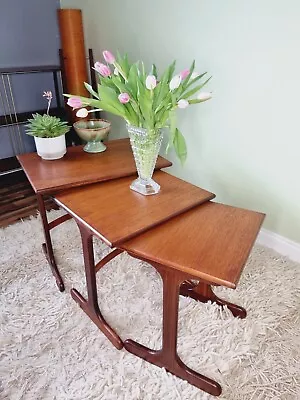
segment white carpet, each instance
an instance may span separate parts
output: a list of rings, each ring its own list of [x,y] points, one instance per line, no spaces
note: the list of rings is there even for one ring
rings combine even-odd
[[[41,248],[42,236],[40,221],[35,218],[0,230],[1,267],[0,324],[0,396],[1,400],[90,400],[94,399],[117,400],[200,400],[213,398],[189,384],[142,360],[123,350],[117,351],[70,297],[69,290],[74,287],[85,293],[80,239],[77,228],[72,220],[53,230],[56,257],[66,284],[66,293],[58,292]],[[244,320],[234,319],[228,310],[223,311],[215,305],[203,304],[184,298],[180,299],[179,353],[187,365],[219,382],[224,389],[220,399],[235,400],[253,400],[270,399],[295,400],[300,399],[300,335],[299,327],[300,303],[300,266],[264,248],[256,247],[252,253],[237,290],[217,289],[222,296],[244,306],[248,311],[248,317]],[[161,284],[159,276],[150,266],[122,255],[105,267],[98,276],[100,305],[103,314],[123,339],[132,338],[150,347],[159,348],[161,341]],[[99,257],[106,247],[96,241],[96,252]],[[60,212],[51,211],[52,218]]]

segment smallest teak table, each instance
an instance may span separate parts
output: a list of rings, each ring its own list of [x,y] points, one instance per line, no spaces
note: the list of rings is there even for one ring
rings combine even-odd
[[[155,172],[154,179],[161,185],[161,191],[158,195],[146,197],[129,190],[130,178],[124,178],[108,182],[62,192],[55,196],[54,200],[75,219],[81,231],[88,297],[86,300],[75,288],[71,290],[72,297],[99,328],[119,350],[124,346],[130,352],[166,370],[213,395],[218,395],[222,392],[219,384],[189,368],[183,363],[177,352],[178,303],[180,294],[202,302],[212,301],[229,308],[235,316],[242,318],[246,316],[246,309],[218,298],[212,290],[212,285],[220,285],[230,288],[235,288],[264,218],[263,214],[211,202],[213,194],[163,172]],[[150,349],[129,339],[124,342],[102,316],[98,304],[96,280],[96,273],[112,259],[124,251],[152,265],[161,275],[163,282],[163,335],[162,348],[158,351]],[[94,234],[114,249],[95,265],[92,239]]]
[[[83,151],[83,146],[68,147],[66,155],[62,158],[57,160],[44,160],[36,153],[29,153],[16,156],[22,167],[36,194],[44,232],[45,242],[42,247],[56,281],[56,283],[60,291],[64,291],[64,284],[55,260],[50,234],[50,230],[72,217],[67,214],[49,223],[47,217],[45,208],[44,197],[46,194],[52,196],[60,191],[73,187],[82,186],[97,182],[102,182],[136,174],[136,168],[130,144],[129,139],[120,139],[107,142],[107,151],[93,154]],[[171,166],[173,164],[162,157],[158,157],[155,169],[159,169]]]
[[[122,249],[132,256],[145,261],[152,265],[161,275],[163,282],[163,331],[162,348],[158,351],[150,349],[130,339],[124,342],[125,348],[130,352],[166,370],[211,394],[217,396],[221,394],[221,388],[219,384],[189,368],[182,362],[177,352],[178,303],[180,294],[202,302],[212,301],[222,306],[226,305],[232,312],[235,317],[246,318],[246,311],[241,307],[218,298],[212,290],[212,285],[220,285],[235,289],[238,281],[264,218],[264,214],[211,202],[207,202],[169,221],[157,228],[151,230],[121,245]]]

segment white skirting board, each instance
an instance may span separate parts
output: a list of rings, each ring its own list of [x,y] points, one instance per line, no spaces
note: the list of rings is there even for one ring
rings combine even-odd
[[[279,253],[286,256],[292,260],[300,263],[300,244],[290,240],[273,232],[269,231],[265,229],[261,229],[257,239],[257,243],[266,247],[270,248]]]

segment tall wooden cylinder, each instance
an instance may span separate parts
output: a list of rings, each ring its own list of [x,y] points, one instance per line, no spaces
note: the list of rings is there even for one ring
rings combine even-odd
[[[88,82],[88,77],[86,56],[84,40],[82,13],[80,9],[58,9],[58,17],[61,41],[62,49],[64,74],[65,80],[64,84],[69,94],[71,94],[88,97],[90,96],[84,86],[84,82]],[[74,121],[76,119],[75,114],[72,113]]]

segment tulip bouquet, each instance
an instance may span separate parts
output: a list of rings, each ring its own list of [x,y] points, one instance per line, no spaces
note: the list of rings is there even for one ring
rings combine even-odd
[[[96,91],[87,83],[83,83],[93,98],[80,97],[75,95],[68,95],[68,105],[77,110],[77,117],[85,117],[91,112],[98,110],[104,110],[124,118],[129,126],[146,129],[149,139],[154,139],[162,128],[169,127],[170,132],[168,148],[173,145],[177,155],[182,162],[186,159],[187,151],[184,137],[177,127],[176,118],[176,109],[186,109],[189,105],[203,102],[211,98],[211,93],[199,92],[211,78],[206,79],[200,84],[200,80],[205,77],[207,73],[198,74],[194,71],[195,61],[191,65],[190,69],[186,69],[175,75],[175,60],[159,77],[155,64],[148,75],[143,62],[130,63],[127,56],[115,55],[108,51],[104,51],[103,56],[106,63],[96,62],[94,68],[99,75],[99,83]],[[87,106],[96,108],[88,111]]]

